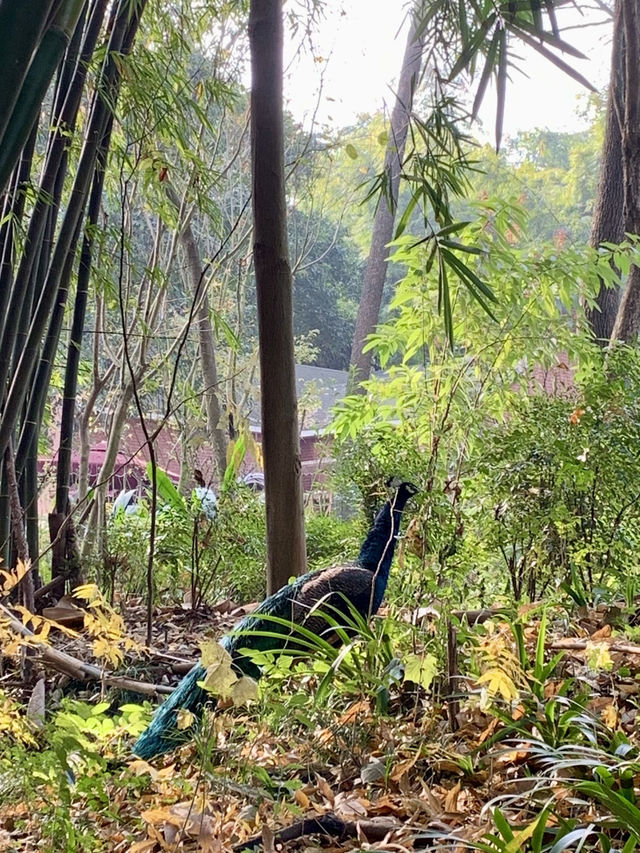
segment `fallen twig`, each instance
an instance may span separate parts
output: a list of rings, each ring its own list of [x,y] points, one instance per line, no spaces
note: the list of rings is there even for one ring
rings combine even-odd
[[[279,843],[288,842],[309,835],[317,834],[333,836],[341,840],[356,837],[361,832],[371,841],[381,841],[389,834],[401,828],[402,824],[396,822],[368,820],[348,821],[343,820],[332,813],[327,814],[313,818],[308,818],[298,822],[275,833],[273,837],[273,843]],[[259,834],[234,847],[235,853],[246,850],[255,849],[263,844],[263,835]]]
[[[46,665],[73,678],[84,681],[98,681],[113,687],[139,693],[143,695],[154,696],[171,693],[174,689],[163,685],[156,685],[138,681],[126,677],[106,674],[98,667],[94,666],[44,644],[34,646],[36,654],[42,661]],[[14,617],[6,607],[0,604],[0,611],[6,618],[11,629],[25,638],[31,638],[35,636],[33,632]]]
[[[610,651],[631,654],[640,654],[640,645],[622,642],[608,642],[607,638],[594,640],[589,638],[566,638],[553,641],[548,648],[555,650],[585,650],[589,644],[600,643],[605,643]]]

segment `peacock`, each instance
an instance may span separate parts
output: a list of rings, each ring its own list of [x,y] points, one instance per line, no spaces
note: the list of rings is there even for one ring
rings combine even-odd
[[[329,633],[328,623],[322,616],[323,609],[335,616],[339,614],[348,616],[352,607],[365,619],[376,613],[381,604],[386,588],[402,516],[406,503],[419,490],[410,482],[400,482],[393,496],[379,511],[362,545],[357,560],[351,564],[335,566],[303,575],[264,600],[253,612],[240,621],[232,633],[223,637],[220,642],[232,657],[233,666],[241,673],[258,679],[261,673],[257,665],[241,653],[240,649],[276,650],[283,646],[283,639],[276,636],[257,636],[258,632],[277,633],[284,630],[268,617],[277,617],[305,627],[317,635]],[[196,663],[171,695],[157,710],[149,726],[139,738],[133,752],[139,757],[147,760],[174,748],[185,732],[178,732],[177,713],[184,708],[197,718],[201,716],[205,703],[212,700],[210,694],[197,685],[206,677],[206,668]]]

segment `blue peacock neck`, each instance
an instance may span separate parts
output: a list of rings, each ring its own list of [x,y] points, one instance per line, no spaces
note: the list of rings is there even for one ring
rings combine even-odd
[[[372,612],[376,612],[380,605],[384,596],[396,545],[396,538],[398,534],[405,505],[414,492],[408,485],[402,484],[398,489],[393,499],[386,502],[379,512],[361,548],[357,563],[376,574],[375,585],[372,604]]]

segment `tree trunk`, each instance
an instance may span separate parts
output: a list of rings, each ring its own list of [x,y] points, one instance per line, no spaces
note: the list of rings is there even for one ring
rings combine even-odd
[[[47,147],[46,158],[35,204],[31,214],[25,241],[25,250],[20,261],[11,290],[8,316],[15,317],[21,314],[24,302],[30,297],[34,284],[35,266],[38,259],[46,258],[42,263],[49,264],[50,250],[42,251],[46,227],[57,218],[63,181],[67,171],[69,136],[73,134],[86,77],[86,73],[96,45],[106,8],[106,0],[100,0],[94,6],[87,29],[81,55],[71,82],[67,84],[68,76],[69,57],[66,58],[61,82],[66,85],[65,91],[60,87],[55,102],[53,119]],[[7,379],[11,355],[14,349],[16,330],[14,324],[4,327],[0,343],[0,387],[4,387]],[[70,50],[77,47],[75,38]]]
[[[391,120],[390,133],[385,156],[384,170],[388,178],[388,193],[381,197],[375,215],[370,250],[365,269],[350,358],[351,372],[349,383],[349,393],[357,392],[359,383],[369,378],[372,364],[372,353],[363,351],[367,338],[375,329],[378,322],[387,270],[388,243],[392,240],[401,171],[412,106],[414,92],[420,72],[423,48],[423,41],[415,36],[417,19],[413,18],[407,41]]]
[[[59,446],[58,451],[56,489],[56,512],[66,515],[69,511],[68,496],[72,465],[72,447],[78,377],[92,261],[94,234],[98,221],[103,188],[108,140],[104,140],[96,167],[91,191],[78,271],[73,319],[67,350]]]
[[[615,16],[621,16],[624,42],[624,105],[621,128],[624,202],[624,231],[640,236],[640,67],[637,62],[640,55],[640,12],[637,3],[626,0],[618,0]],[[629,344],[636,338],[640,327],[640,268],[632,265],[611,337]]]
[[[11,525],[15,543],[18,560],[25,564],[30,563],[29,552],[24,523],[24,514],[20,501],[15,469],[13,450],[10,442],[6,450],[4,460],[9,489],[11,513]],[[34,588],[32,575],[29,571],[20,582],[20,590],[22,603],[31,613],[34,609]]]
[[[88,555],[93,542],[103,542],[103,537],[101,527],[103,523],[100,518],[104,516],[104,505],[108,482],[113,473],[124,429],[126,425],[129,407],[132,399],[134,390],[133,384],[130,380],[122,390],[111,422],[104,459],[96,480],[95,489],[95,499],[87,524],[88,533],[83,542],[81,554],[83,558]]]
[[[264,462],[267,529],[267,589],[270,594],[285,585],[290,577],[302,574],[306,564],[302,485],[295,375],[293,327],[292,282],[287,240],[284,162],[284,137],[282,103],[283,45],[282,0],[251,0],[249,24],[252,72],[251,109],[251,129],[254,237],[253,247],[258,307],[261,383],[262,437]]]
[[[620,4],[615,13],[612,46],[611,71],[603,148],[598,189],[595,201],[590,240],[590,245],[596,248],[603,242],[620,243],[624,238],[624,205],[622,147],[620,120],[623,113],[624,42]],[[596,306],[584,308],[592,335],[599,345],[606,346],[610,340],[620,301],[620,288],[606,286],[602,281],[596,300]]]
[[[40,346],[52,312],[69,253],[74,247],[74,239],[78,232],[85,206],[99,147],[119,94],[122,65],[119,57],[130,52],[145,5],[147,0],[120,0],[117,17],[112,29],[103,73],[95,91],[89,122],[73,185],[52,256],[45,284],[38,298],[27,341],[11,383],[0,423],[0,452],[4,453],[29,386],[29,380],[39,354]]]
[[[211,321],[209,300],[204,279],[204,269],[191,225],[188,221],[180,231],[180,239],[187,264],[194,300],[197,305],[196,314],[202,374],[204,385],[203,395],[207,420],[207,432],[214,451],[214,456],[218,477],[222,480],[226,467],[227,442],[224,430],[221,425],[222,419],[219,397],[219,379],[216,358],[214,333]],[[181,207],[179,198],[171,186],[167,186],[167,193],[170,200],[179,212]]]

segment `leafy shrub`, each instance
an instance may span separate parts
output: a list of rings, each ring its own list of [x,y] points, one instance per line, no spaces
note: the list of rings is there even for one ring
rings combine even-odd
[[[219,497],[214,517],[210,519],[203,514],[201,503],[196,496],[181,496],[163,472],[158,472],[162,483],[157,514],[155,553],[154,558],[156,590],[160,596],[176,600],[189,590],[193,606],[228,596],[244,601],[262,596],[265,586],[265,530],[264,506],[253,492],[240,486],[225,492]],[[108,532],[108,547],[112,563],[119,569],[119,584],[128,593],[143,594],[148,554],[150,524],[149,503],[143,500],[136,514],[120,514],[111,521]]]
[[[366,345],[376,353],[387,375],[362,382],[362,393],[345,398],[336,411],[333,426],[343,476],[369,494],[391,474],[407,472],[422,489],[405,556],[413,552],[403,568],[402,598],[418,602],[423,598],[464,602],[467,607],[496,601],[496,596],[535,597],[563,582],[578,601],[597,587],[620,586],[623,577],[635,577],[637,533],[635,484],[638,475],[637,356],[624,350],[610,354],[606,371],[600,354],[582,331],[583,316],[576,309],[577,295],[590,302],[602,276],[612,284],[611,258],[625,270],[635,250],[632,243],[597,254],[587,248],[528,247],[518,239],[526,220],[520,206],[490,199],[476,205],[477,219],[469,224],[454,248],[469,253],[478,281],[488,283],[498,298],[490,320],[466,287],[450,281],[451,299],[464,322],[454,329],[455,342],[443,338],[441,326],[442,292],[434,257],[434,236],[426,240],[404,235],[396,241],[396,257],[408,270],[392,300],[393,319],[379,326]],[[581,367],[573,385],[566,374],[565,398],[542,394],[539,376],[558,367],[560,361]]]
[[[313,513],[306,517],[306,527],[307,556],[309,569],[322,568],[331,564],[355,559],[359,549],[362,537],[362,526],[359,519],[344,521],[332,515],[322,515]]]
[[[504,424],[491,426],[484,433],[486,451],[479,458],[473,492],[485,510],[481,514],[482,528],[477,530],[506,570],[514,596],[540,597],[550,587],[560,584],[581,604],[593,596],[624,592],[638,581],[640,531],[640,359],[635,351],[621,348],[611,354],[606,368],[594,364],[579,379],[575,392],[563,400],[538,393],[520,401]]]
[[[155,580],[158,594],[169,599],[181,598],[188,589],[194,605],[227,597],[243,602],[263,598],[266,590],[266,526],[264,504],[254,492],[239,484],[234,484],[219,496],[215,516],[209,520],[204,516],[198,498],[181,496],[163,473],[159,472],[162,486],[156,526]],[[117,584],[127,594],[144,594],[146,579],[150,522],[148,501],[141,501],[137,513],[126,515],[122,512],[112,519],[108,531],[109,563],[117,574]],[[307,543],[309,567],[313,569],[356,557],[361,539],[360,520],[343,521],[334,516],[310,514],[307,519]]]

